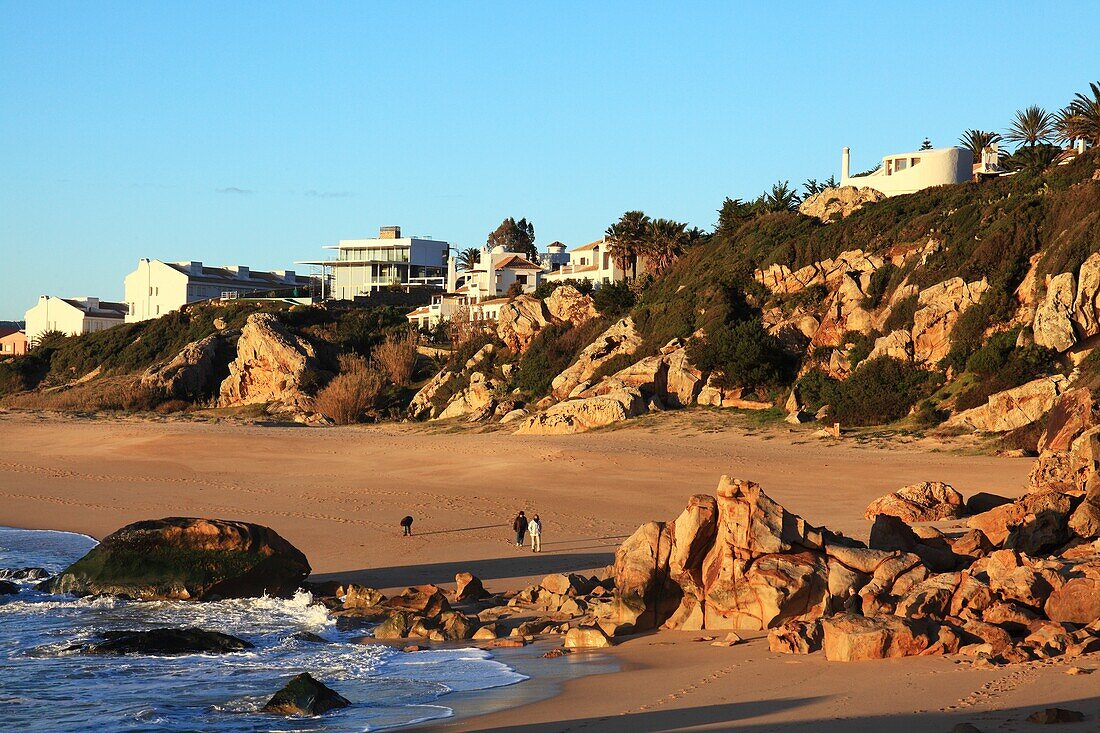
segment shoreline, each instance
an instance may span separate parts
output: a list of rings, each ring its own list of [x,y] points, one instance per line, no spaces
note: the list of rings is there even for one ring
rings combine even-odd
[[[981,491],[1020,496],[1032,461],[955,453],[930,443],[819,440],[803,430],[748,428],[723,415],[700,411],[651,418],[616,430],[566,436],[515,436],[498,432],[428,431],[397,426],[312,430],[202,423],[150,423],[0,415],[0,525],[75,531],[97,538],[139,518],[210,515],[268,525],[308,555],[314,579],[336,578],[388,590],[428,581],[451,587],[456,571],[473,572],[492,591],[516,590],[554,571],[592,572],[608,566],[619,543],[645,521],[674,519],[693,493],[712,493],[722,473],[759,482],[770,496],[811,523],[865,539],[870,524],[862,514],[870,501],[910,483],[940,479],[967,495]],[[938,733],[958,722],[975,722],[981,729],[1028,730],[1022,719],[1034,709],[1058,705],[1100,716],[1094,675],[1067,676],[1062,662],[983,671],[951,658],[919,658],[867,663],[826,663],[820,654],[789,658],[770,653],[762,635],[746,634],[748,642],[721,648],[692,640],[721,632],[661,632],[630,637],[610,649],[583,656],[617,671],[528,687],[499,688],[503,707],[494,711],[464,697],[452,701],[468,711],[414,730],[551,733],[582,728],[631,733],[705,726],[708,730],[826,732],[877,731],[887,726]],[[513,548],[509,520],[520,507],[543,515],[545,555]],[[401,538],[397,520],[406,513],[416,516],[413,538]],[[854,690],[889,689],[891,695],[853,695]],[[536,673],[556,660],[530,659]],[[1084,658],[1073,663],[1096,670],[1100,661]],[[582,661],[580,655],[567,655],[563,667]]]

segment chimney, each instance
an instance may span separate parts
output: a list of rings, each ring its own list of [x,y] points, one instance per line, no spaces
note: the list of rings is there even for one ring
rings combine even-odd
[[[1086,140],[1083,138],[1081,138],[1076,141],[1076,150],[1078,155],[1082,155],[1085,153],[1086,145]]]
[[[845,182],[850,176],[850,150],[848,147],[844,147],[842,153],[841,178],[841,185],[846,185]]]
[[[454,256],[449,255],[447,261],[447,271],[446,292],[454,292],[457,286],[457,278],[456,261]]]
[[[401,230],[399,226],[387,226],[385,227],[380,227],[379,239],[401,239]]]
[[[237,265],[228,265],[225,269],[235,273],[240,277],[246,279],[250,277],[249,272],[250,272],[249,267],[245,266]]]

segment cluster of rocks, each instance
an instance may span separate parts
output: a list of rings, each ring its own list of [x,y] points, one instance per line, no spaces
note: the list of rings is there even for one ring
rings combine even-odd
[[[1065,352],[1100,333],[1100,251],[1089,256],[1076,271],[1060,273],[1049,279],[1043,299],[1036,305],[1032,325],[1035,343],[1061,352]]]
[[[722,477],[716,495],[693,495],[683,513],[672,522],[650,522],[640,527],[616,552],[613,602],[605,607],[605,620],[620,633],[654,628],[768,630],[770,647],[776,652],[809,653],[823,648],[828,659],[838,661],[932,654],[966,654],[987,665],[1100,652],[1100,543],[1095,532],[1078,535],[1069,520],[1085,499],[1062,493],[1059,500],[1038,491],[970,517],[968,531],[954,538],[929,528],[912,527],[893,514],[876,513],[869,545],[809,524],[770,499],[755,483]],[[961,496],[942,483],[910,487],[874,503],[868,512],[895,509],[910,517],[956,518],[966,512]]]
[[[886,195],[870,187],[840,186],[827,188],[804,199],[798,209],[801,214],[819,219],[823,224],[843,219],[870,203],[876,203],[885,199]]]
[[[338,619],[375,623],[371,638],[381,641],[417,641],[449,642],[471,640],[491,648],[523,646],[538,634],[563,634],[563,649],[609,647],[615,628],[601,619],[601,609],[612,602],[611,581],[571,574],[554,574],[544,577],[539,584],[504,593],[489,593],[479,579],[468,573],[458,573],[454,592],[435,585],[414,586],[388,598],[376,589],[352,584],[336,588],[334,597],[324,599]]]

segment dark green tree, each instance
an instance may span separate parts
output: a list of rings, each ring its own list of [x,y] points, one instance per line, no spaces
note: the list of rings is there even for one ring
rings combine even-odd
[[[636,277],[638,257],[642,254],[648,234],[650,218],[641,211],[628,211],[621,216],[619,221],[608,227],[605,232],[609,245],[611,255],[616,264],[622,269],[629,272],[631,280]]]
[[[1038,106],[1032,105],[1016,113],[1015,118],[1004,135],[1006,141],[1018,143],[1023,146],[1033,147],[1039,143],[1050,142],[1056,134],[1055,119],[1051,114]]]
[[[514,218],[508,217],[487,237],[487,244],[490,250],[498,246],[503,246],[506,250],[518,253],[535,263],[539,261],[538,253],[535,244],[535,230],[533,224],[522,218],[517,222]]]
[[[459,268],[465,270],[471,270],[479,263],[480,249],[473,247],[462,250],[458,255],[457,262]]]

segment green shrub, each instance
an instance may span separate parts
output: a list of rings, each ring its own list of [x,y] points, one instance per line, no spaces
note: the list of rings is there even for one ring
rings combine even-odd
[[[981,377],[971,388],[960,393],[956,398],[955,407],[960,411],[984,405],[992,394],[1020,386],[1035,379],[1053,373],[1057,366],[1057,352],[1043,347],[1032,345],[1017,348],[1015,344],[1017,329],[1010,332],[995,334],[967,360],[967,370]]]
[[[550,391],[553,378],[575,361],[580,352],[596,338],[606,327],[606,320],[593,319],[583,324],[571,327],[567,324],[552,324],[542,329],[535,337],[520,361],[512,379],[512,386],[519,389],[529,396],[547,395]]]
[[[36,354],[27,355],[13,358],[0,362],[0,397],[26,390],[32,389],[44,378],[49,368],[49,361]]]
[[[919,306],[917,293],[898,301],[893,305],[887,318],[884,323],[883,330],[888,333],[898,330],[912,330],[914,323],[914,316]]]
[[[864,361],[843,383],[817,371],[812,371],[803,376],[798,385],[799,395],[807,406],[816,409],[825,404],[831,405],[836,418],[844,424],[861,426],[885,424],[905,417],[916,402],[929,393],[943,381],[940,375],[922,370],[910,363],[884,356]]]
[[[870,278],[863,302],[863,307],[868,310],[875,310],[882,302],[894,277],[899,269],[891,263],[887,263],[873,272]]]
[[[605,284],[601,287],[593,291],[592,296],[595,307],[600,314],[610,319],[617,319],[629,312],[636,302],[636,298],[628,283],[624,281],[615,283]]]
[[[874,348],[875,342],[880,335],[876,330],[868,334],[864,334],[857,331],[851,331],[846,333],[843,338],[842,343],[850,346],[848,357],[850,365],[854,368],[868,357]]]
[[[717,371],[721,373],[720,386],[753,388],[778,385],[788,381],[794,365],[791,358],[786,354],[779,339],[768,333],[758,317],[729,324],[720,324],[708,330],[705,339],[693,340],[688,347],[688,354],[693,363],[703,371]]]

